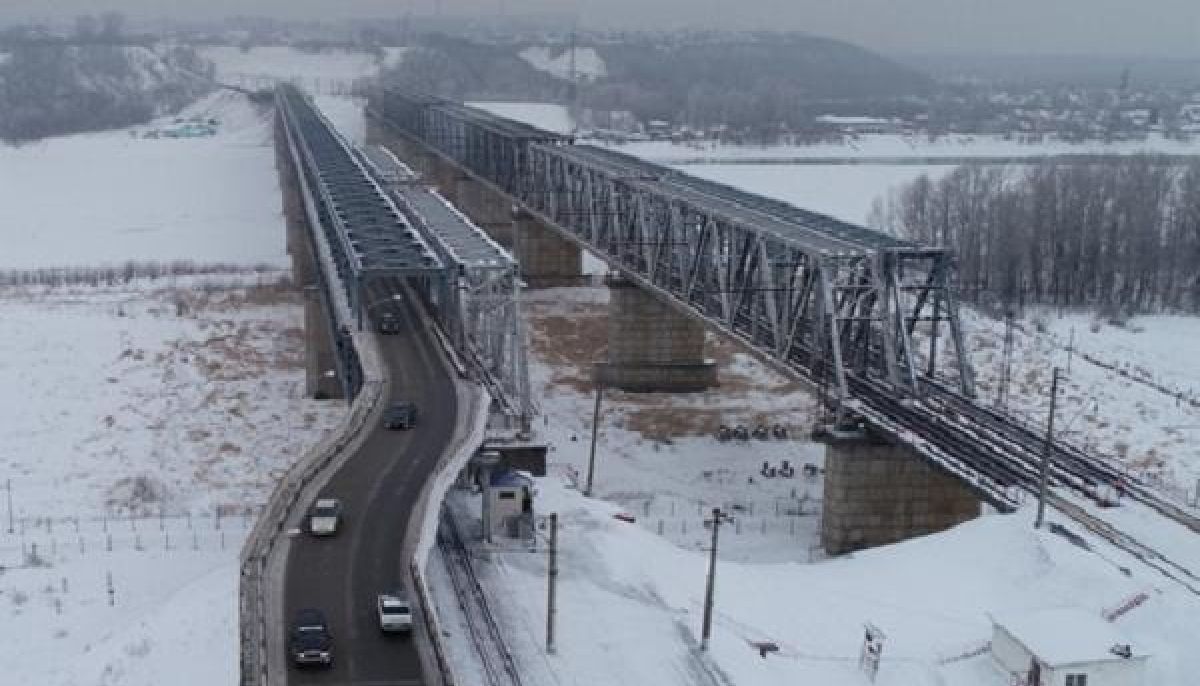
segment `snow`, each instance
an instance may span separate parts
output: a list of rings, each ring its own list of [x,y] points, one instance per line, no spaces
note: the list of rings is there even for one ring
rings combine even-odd
[[[164,683],[205,685],[236,682],[238,552],[247,528],[281,472],[337,423],[345,406],[304,399],[302,297],[286,281],[284,237],[269,118],[236,94],[211,95],[183,115],[219,118],[219,133],[206,139],[144,139],[139,135],[168,121],[134,129],[56,138],[29,147],[0,149],[0,222],[7,230],[1,269],[19,269],[32,279],[44,267],[79,264],[77,284],[0,286],[0,385],[10,391],[0,398],[4,515],[0,520],[0,610],[7,640],[0,643],[7,684],[136,686]],[[93,270],[92,266],[129,260],[220,262],[227,266],[197,275],[125,280],[121,270]],[[274,271],[249,271],[247,264],[275,264]]]
[[[570,133],[574,127],[572,119],[566,108],[560,105],[547,103],[509,102],[477,101],[479,102],[467,102],[470,106],[485,110],[493,114],[529,124],[552,132],[566,134]]]
[[[0,252],[0,270],[140,261],[180,260],[285,265],[284,235],[281,227],[269,115],[233,93],[219,92],[186,109],[179,117],[216,116],[222,123],[215,137],[187,139],[147,139],[138,137],[144,128],[54,138],[18,148],[0,147],[0,225],[5,226],[5,249]],[[146,129],[169,125],[174,117],[151,124]]]
[[[1133,656],[1146,656],[1145,652],[1132,643],[1111,624],[1094,614],[1084,612],[1077,608],[1065,607],[1043,609],[1031,612],[1014,612],[995,617],[994,621],[1050,667],[1057,667],[1088,662],[1124,660],[1109,650],[1116,645],[1130,645]],[[1064,631],[1062,627],[1070,627],[1070,631]]]
[[[1200,363],[1190,353],[1200,333],[1200,318],[1165,315],[1136,317],[1124,326],[1115,326],[1088,314],[1033,310],[1016,322],[1008,411],[1037,426],[1043,426],[1049,409],[1049,386],[1053,367],[1059,366],[1065,374],[1059,405],[1057,432],[1061,437],[1108,458],[1133,475],[1155,485],[1162,492],[1181,504],[1192,501],[1200,471]],[[995,403],[1003,372],[1004,324],[964,307],[963,316],[982,401]],[[1200,552],[1196,553],[1196,568],[1200,568]],[[1073,335],[1075,353],[1069,355]]]
[[[885,199],[922,175],[928,175],[934,182],[953,171],[954,167],[947,165],[849,165],[706,164],[675,167],[694,176],[727,184],[744,190],[790,203],[796,206],[858,224],[868,224],[873,204],[880,199]]]
[[[531,46],[521,51],[518,55],[536,69],[550,74],[561,79],[571,79],[571,69],[572,49],[563,49],[540,46]],[[577,77],[585,79],[597,79],[605,77],[607,73],[605,62],[595,49],[590,47],[574,47],[575,73]]]
[[[709,162],[764,159],[782,161],[808,158],[868,161],[895,158],[923,159],[928,158],[1002,158],[1076,154],[1133,154],[1145,152],[1177,154],[1197,154],[1200,150],[1200,140],[1185,142],[1165,138],[1158,134],[1150,134],[1145,141],[1119,141],[1108,143],[1093,141],[1074,143],[1050,139],[1037,142],[1028,142],[991,135],[952,134],[932,140],[925,137],[894,134],[865,134],[846,138],[839,142],[831,142],[808,145],[739,145],[719,143],[714,141],[679,143],[668,141],[638,141],[616,146],[622,152],[665,163],[678,163],[682,161]]]
[[[856,669],[864,622],[878,625],[887,635],[878,683],[883,686],[1006,686],[1011,682],[987,654],[942,664],[948,658],[972,651],[992,635],[989,615],[1065,606],[1092,617],[1131,594],[1150,589],[1151,600],[1122,619],[1120,629],[1153,656],[1148,666],[1148,683],[1186,685],[1200,662],[1190,643],[1198,628],[1198,599],[1125,558],[1131,576],[1060,537],[1032,529],[1030,514],[985,516],[944,533],[816,564],[719,562],[713,637],[708,655],[697,652],[707,561],[706,552],[680,548],[641,528],[612,518],[620,508],[600,500],[586,498],[554,477],[538,480],[537,512],[560,514],[557,653],[547,656],[542,649],[546,576],[544,540],[534,550],[501,542],[479,553],[477,570],[494,603],[527,684],[553,684],[565,677],[577,684],[632,683],[686,684],[727,683],[742,685],[810,683],[847,686],[865,683]],[[762,659],[753,644],[773,641],[781,650]],[[721,531],[721,546],[737,537],[727,526]],[[1122,557],[1095,541],[1104,556]],[[1063,633],[1075,630],[1072,624],[1055,625]],[[474,506],[470,501],[458,505],[461,514]]]

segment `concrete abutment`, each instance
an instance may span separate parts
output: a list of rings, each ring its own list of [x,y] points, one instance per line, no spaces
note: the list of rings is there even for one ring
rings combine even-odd
[[[980,516],[981,504],[979,498],[957,479],[932,467],[906,447],[893,445],[867,437],[847,439],[836,439],[827,446],[821,542],[824,549],[829,555],[838,555],[866,548],[885,545],[944,530]]]

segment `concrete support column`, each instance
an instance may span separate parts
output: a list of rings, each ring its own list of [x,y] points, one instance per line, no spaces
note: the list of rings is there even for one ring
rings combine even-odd
[[[304,287],[306,395],[319,399],[339,398],[343,396],[343,388],[336,375],[337,368],[328,330],[328,320],[324,313],[319,287],[314,285]]]
[[[513,243],[514,220],[512,203],[507,196],[494,190],[480,182],[468,177],[459,177],[456,189],[457,207],[469,217],[492,238],[506,248],[511,250]]]
[[[608,360],[596,366],[597,381],[605,386],[633,392],[692,392],[717,386],[716,364],[704,357],[706,331],[702,323],[680,313],[664,301],[623,279],[612,279],[610,283],[610,299]]]
[[[827,554],[835,555],[892,543],[944,530],[979,516],[981,509],[980,499],[957,479],[931,467],[907,448],[862,438],[834,441],[826,449],[824,496],[821,541]]]
[[[582,274],[582,253],[579,246],[562,237],[556,232],[525,212],[518,212],[514,220],[514,250],[523,277],[532,285],[550,285],[573,281]]]

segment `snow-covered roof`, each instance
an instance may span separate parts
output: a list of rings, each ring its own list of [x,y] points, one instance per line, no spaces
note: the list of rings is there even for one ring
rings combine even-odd
[[[1110,650],[1115,646],[1130,645],[1133,658],[1146,658],[1149,654],[1139,650],[1111,624],[1096,616],[1075,608],[1053,608],[1031,612],[1006,614],[992,618],[995,625],[1005,630],[1041,661],[1052,668],[1083,663],[1117,661],[1128,659],[1115,654]]]

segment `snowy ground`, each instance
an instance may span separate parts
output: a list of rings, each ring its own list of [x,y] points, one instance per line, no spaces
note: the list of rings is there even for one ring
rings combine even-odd
[[[646,530],[613,518],[621,509],[601,500],[585,498],[555,477],[538,480],[539,512],[560,514],[557,654],[544,654],[546,556],[543,540],[534,548],[500,544],[478,553],[477,569],[499,604],[497,609],[519,659],[523,681],[530,684],[603,684],[620,683],[761,685],[807,683],[847,686],[869,683],[857,670],[864,623],[873,623],[887,634],[877,683],[886,686],[1009,686],[1012,676],[999,670],[987,653],[959,661],[945,661],[978,648],[991,638],[990,615],[1070,607],[1095,617],[1143,591],[1150,599],[1115,622],[1113,627],[1140,649],[1152,653],[1146,684],[1181,686],[1192,683],[1200,658],[1189,644],[1200,628],[1198,599],[1094,539],[1092,553],[1054,534],[1033,531],[1029,515],[987,516],[945,533],[816,564],[773,564],[720,562],[712,644],[708,655],[698,653],[707,554],[678,547]],[[754,644],[766,641],[777,643],[780,652],[761,659]],[[734,536],[727,526],[722,532],[722,546]],[[1128,577],[1116,565],[1131,567]]]
[[[603,402],[595,470],[594,493],[626,508],[642,526],[690,549],[703,544],[702,521],[715,505],[738,513],[737,536],[723,552],[731,559],[808,560],[814,553],[822,487],[819,474],[805,478],[802,465],[823,466],[823,450],[806,440],[816,405],[803,389],[756,363],[754,359],[715,336],[710,338],[709,354],[718,362],[721,388],[689,395],[607,393]],[[604,359],[607,339],[607,288],[530,290],[522,301],[531,343],[530,370],[534,393],[543,412],[540,430],[552,446],[551,460],[558,474],[570,481],[586,479],[594,401],[591,380],[591,363]],[[790,438],[720,442],[714,435],[721,425],[785,425]],[[778,470],[786,460],[794,470],[792,478],[766,477],[761,473],[764,461]]]
[[[1042,312],[1017,320],[1014,330],[1014,350],[1007,409],[1034,424],[1044,425],[1049,409],[1049,388],[1053,367],[1060,366],[1066,375],[1059,407],[1057,431],[1068,440],[1119,463],[1135,475],[1154,484],[1181,503],[1194,500],[1200,469],[1200,362],[1190,353],[1200,332],[1200,318],[1179,316],[1136,317],[1124,326],[1115,326],[1089,315]],[[1004,370],[1004,323],[963,309],[982,399],[995,404]],[[1075,353],[1069,354],[1073,336]]]
[[[5,248],[0,253],[0,269],[40,268],[140,261],[186,260],[284,266],[284,232],[271,230],[279,225],[276,181],[268,115],[233,93],[217,93],[188,108],[181,116],[211,116],[220,122],[216,136],[186,139],[141,139],[140,133],[174,121],[173,117],[146,127],[56,138],[18,148],[0,147],[0,226],[4,226]]]
[[[280,281],[287,263],[269,119],[239,96],[217,93],[185,113],[220,120],[216,136],[182,140],[140,138],[147,127],[55,139],[19,149],[0,149],[0,220],[8,238],[0,266],[34,278],[43,267],[76,265],[78,274],[95,267],[99,278],[53,287],[28,285],[0,288],[0,385],[9,390],[0,404],[6,420],[0,427],[0,494],[14,514],[0,518],[0,610],[7,640],[0,642],[0,656],[10,683],[55,686],[197,684],[235,683],[237,672],[237,555],[245,531],[279,473],[337,423],[344,406],[304,400],[300,296]],[[187,260],[228,265],[219,274],[126,281],[101,267],[133,260],[165,262]],[[242,271],[257,262],[275,266],[273,272]]]

